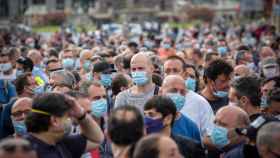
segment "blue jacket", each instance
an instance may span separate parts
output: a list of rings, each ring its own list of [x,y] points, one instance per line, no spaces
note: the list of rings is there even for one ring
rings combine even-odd
[[[16,90],[15,86],[11,83],[11,81],[4,80],[0,80],[0,104],[6,104],[12,99],[10,98],[16,97]]]

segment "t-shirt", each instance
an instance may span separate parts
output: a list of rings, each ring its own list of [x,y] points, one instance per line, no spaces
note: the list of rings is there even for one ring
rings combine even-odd
[[[196,93],[192,91],[188,91],[188,92],[185,97],[186,97],[185,105],[183,107],[180,112],[184,115],[191,119],[191,120],[195,122],[200,131],[201,135],[202,136],[203,136],[208,133],[207,132],[208,130],[212,130],[212,129],[214,126],[214,114],[212,109],[210,105],[205,98]]]
[[[184,158],[206,158],[205,150],[200,143],[194,140],[192,140],[188,138],[177,135],[172,134],[171,137],[174,140],[178,147],[180,152]]]
[[[175,120],[172,129],[172,133],[193,139],[199,142],[201,142],[200,133],[198,128],[196,124],[191,120],[185,116],[184,115],[180,115],[179,119]]]
[[[219,98],[215,100],[209,100],[206,98],[209,103],[211,106],[215,114],[219,109],[220,108],[224,106],[228,105],[229,100],[228,97],[223,97],[225,98]]]
[[[15,86],[10,82],[12,81],[4,80],[1,79],[0,82],[0,104],[6,104],[12,99],[10,98],[16,97],[16,90]]]
[[[154,96],[155,89],[156,87],[155,85],[155,88],[152,90],[146,93],[138,94],[132,94],[131,89],[128,89],[119,93],[116,97],[114,108],[115,107],[127,105],[131,105],[137,107],[143,114],[143,108],[145,104],[148,100]]]
[[[47,144],[39,139],[31,135],[26,135],[25,138],[30,141],[32,148],[37,152],[38,158],[80,158],[83,153],[85,152],[87,139],[84,136],[80,135],[74,135],[68,136],[64,138],[55,145],[51,145]]]

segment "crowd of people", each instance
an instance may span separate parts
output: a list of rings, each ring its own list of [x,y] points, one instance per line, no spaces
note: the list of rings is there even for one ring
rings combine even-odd
[[[0,158],[184,158],[280,158],[280,34],[275,31],[275,27],[267,24],[259,24],[253,23],[242,26],[214,24],[206,24],[178,31],[178,29],[166,29],[160,33],[146,32],[136,37],[130,38],[129,34],[109,33],[99,30],[90,33],[86,32],[76,35],[68,31],[61,30],[46,38],[37,34],[24,35],[19,32],[0,31]]]

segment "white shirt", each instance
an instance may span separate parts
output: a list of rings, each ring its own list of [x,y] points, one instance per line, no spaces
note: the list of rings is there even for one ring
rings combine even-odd
[[[214,114],[212,109],[210,105],[207,100],[198,94],[192,91],[188,91],[188,92],[185,97],[186,97],[185,105],[184,106],[181,110],[180,112],[184,115],[186,116],[196,123],[200,131],[202,137],[206,134],[208,130],[212,130],[214,123]]]

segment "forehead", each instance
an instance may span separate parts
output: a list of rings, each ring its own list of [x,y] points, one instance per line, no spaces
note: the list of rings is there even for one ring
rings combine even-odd
[[[101,87],[93,85],[91,85],[88,90],[89,91],[89,95],[92,97],[93,96],[97,96],[106,94],[105,89],[105,88],[101,86]],[[92,93],[93,92],[95,93]]]
[[[185,84],[182,80],[178,79],[176,79],[178,80],[174,79],[169,81],[168,80],[165,82],[162,88],[167,90],[168,89],[174,88],[179,89],[185,89]]]
[[[147,60],[148,57],[143,56],[145,55],[140,55],[142,56],[139,56],[132,58],[131,63],[131,67],[138,67],[138,66],[142,67],[146,67],[148,64],[148,58]]]
[[[164,69],[172,68],[176,68],[181,69],[183,67],[182,62],[176,59],[172,60],[167,60],[164,64]]]
[[[271,80],[273,81],[270,81],[267,83],[263,85],[263,89],[272,89],[274,87],[275,83],[275,81]]]
[[[220,76],[219,74],[216,80],[224,81],[229,80],[230,80],[230,77],[231,75],[228,76],[224,74],[220,74]]]
[[[0,56],[0,61],[4,61],[9,60],[9,58],[6,54],[5,56]]]
[[[29,101],[22,101],[19,103],[17,103],[17,106],[13,106],[12,111],[13,112],[22,111],[31,109],[32,105],[33,104]]]

